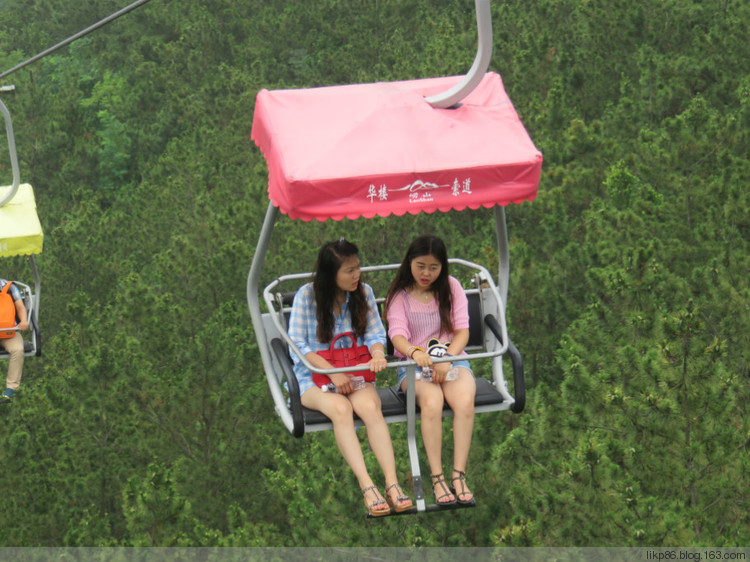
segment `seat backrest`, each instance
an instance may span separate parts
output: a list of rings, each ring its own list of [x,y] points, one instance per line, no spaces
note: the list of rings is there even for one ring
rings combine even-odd
[[[479,293],[467,293],[469,318],[469,340],[466,347],[484,347],[484,321],[482,317],[482,310],[481,297]]]
[[[469,340],[467,344],[467,348],[482,348],[484,345],[484,321],[482,315],[482,306],[480,293],[476,292],[467,293],[469,319]],[[277,294],[277,302],[279,306],[283,311],[282,317],[284,329],[288,328],[288,323],[291,312],[291,306],[296,292],[287,292],[282,294]],[[393,356],[394,350],[391,340],[387,336],[386,343],[386,356]],[[378,302],[378,310],[384,324],[387,325],[385,319],[383,309],[383,302]]]

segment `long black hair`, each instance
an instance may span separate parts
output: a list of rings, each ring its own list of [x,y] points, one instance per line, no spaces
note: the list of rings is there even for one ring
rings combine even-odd
[[[440,262],[441,266],[440,274],[431,286],[431,290],[435,296],[439,306],[441,331],[445,333],[453,333],[453,328],[451,317],[451,292],[449,280],[449,266],[446,246],[441,238],[431,235],[422,235],[412,241],[401,264],[388,290],[385,303],[385,311],[389,307],[393,299],[399,291],[406,290],[417,283],[412,274],[411,269],[412,261],[422,256],[433,256]]]
[[[325,243],[319,251],[313,278],[313,288],[316,305],[317,330],[316,335],[319,341],[323,343],[331,341],[335,334],[333,333],[335,324],[334,309],[337,285],[336,278],[339,270],[345,260],[359,254],[357,246],[342,238],[338,241]],[[367,303],[361,276],[360,283],[355,291],[350,292],[349,305],[353,330],[357,336],[362,336],[367,330]]]

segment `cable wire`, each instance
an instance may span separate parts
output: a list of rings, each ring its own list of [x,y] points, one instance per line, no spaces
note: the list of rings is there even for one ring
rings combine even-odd
[[[0,80],[16,71],[71,43],[76,40],[101,27],[107,24],[141,5],[146,3],[151,0],[138,0],[112,14],[96,23],[32,57],[31,58],[0,74]]]

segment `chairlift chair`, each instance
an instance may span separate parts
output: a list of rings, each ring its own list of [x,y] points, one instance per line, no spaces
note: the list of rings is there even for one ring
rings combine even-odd
[[[25,356],[40,356],[42,351],[39,323],[39,309],[41,285],[35,255],[41,253],[43,245],[43,233],[37,213],[33,189],[29,184],[21,184],[15,141],[10,113],[4,103],[0,100],[0,110],[4,118],[13,178],[11,186],[0,186],[0,257],[7,257],[28,255],[34,281],[33,289],[28,284],[11,279],[21,292],[27,310],[30,328],[28,334],[24,339]],[[0,359],[8,358],[8,353],[0,347]],[[0,275],[5,276],[0,268]]]
[[[312,366],[288,336],[286,322],[292,305],[288,285],[298,286],[311,279],[311,271],[278,276],[261,291],[265,310],[261,309],[259,280],[275,223],[281,213],[302,221],[352,219],[485,208],[493,208],[499,258],[498,283],[484,266],[461,259],[450,259],[450,264],[472,271],[473,285],[465,289],[470,305],[470,337],[467,360],[490,359],[492,366],[492,379],[477,377],[476,413],[524,410],[525,396],[522,357],[508,336],[505,315],[509,276],[509,250],[504,206],[536,198],[543,158],[527,134],[497,74],[485,70],[489,60],[486,43],[489,0],[476,0],[481,45],[470,73],[478,76],[435,78],[386,83],[361,84],[292,90],[260,91],[257,95],[251,136],[266,158],[269,172],[269,203],[247,279],[248,305],[275,411],[291,434],[298,438],[309,432],[332,429],[332,424],[322,413],[302,407],[289,353],[296,353],[311,371],[327,374],[354,370],[350,367],[321,370]],[[378,389],[387,423],[405,422],[415,497],[415,513],[447,508],[425,503],[416,437],[415,362],[389,357],[388,368],[407,366],[407,390],[404,396],[395,386]],[[503,373],[503,356],[510,357],[513,371],[513,395]],[[382,264],[363,267],[363,272],[394,271],[400,264]]]

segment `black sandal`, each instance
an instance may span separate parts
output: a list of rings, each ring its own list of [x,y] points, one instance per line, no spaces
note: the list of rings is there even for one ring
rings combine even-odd
[[[466,484],[465,471],[460,471],[454,468],[454,473],[456,473],[460,476],[452,477],[451,482],[452,486],[450,488],[451,491],[455,496],[459,504],[465,505],[474,503],[474,496]],[[457,493],[457,487],[454,487],[453,484],[457,479],[461,487],[461,491]],[[471,498],[467,500],[463,500],[459,497],[467,495],[471,495]]]
[[[456,503],[456,498],[446,485],[443,473],[440,473],[436,475],[431,475],[432,480],[433,492],[437,505],[441,506],[452,505]],[[445,493],[438,497],[435,491],[435,487],[439,484],[442,489]],[[453,495],[453,499],[448,501],[440,501],[443,499],[448,497]]]

